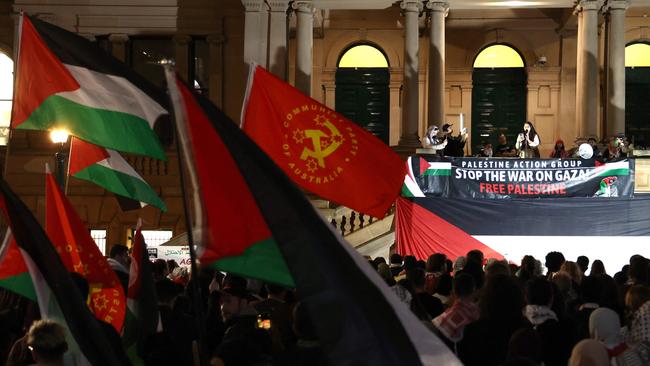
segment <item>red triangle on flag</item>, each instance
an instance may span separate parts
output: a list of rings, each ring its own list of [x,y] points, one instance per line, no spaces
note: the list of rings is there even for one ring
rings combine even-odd
[[[74,175],[80,171],[98,162],[109,158],[109,154],[105,148],[89,143],[75,137],[72,137],[69,161],[69,175]]]
[[[15,86],[15,92],[11,122],[11,127],[15,128],[28,119],[33,112],[49,97],[57,93],[76,90],[81,87],[68,70],[47,46],[32,24],[28,16],[22,16],[21,21],[19,53]]]

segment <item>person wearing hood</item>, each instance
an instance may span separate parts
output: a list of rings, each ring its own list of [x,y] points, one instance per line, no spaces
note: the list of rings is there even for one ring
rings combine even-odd
[[[569,153],[565,150],[565,146],[563,141],[562,139],[558,139],[555,143],[555,144],[554,148],[549,157],[552,158],[567,158],[569,157]]]

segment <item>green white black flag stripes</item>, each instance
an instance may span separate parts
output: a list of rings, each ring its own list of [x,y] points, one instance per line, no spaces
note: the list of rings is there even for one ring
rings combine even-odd
[[[92,182],[115,194],[138,202],[137,208],[150,204],[166,212],[167,208],[164,202],[159,198],[157,193],[135,170],[118,152],[100,147],[72,137],[70,153],[69,174],[74,177]]]
[[[166,156],[152,127],[159,120],[167,117],[165,94],[123,64],[102,51],[98,46],[83,38],[53,25],[25,15],[21,17],[19,51],[17,66],[16,85],[12,116],[12,128],[41,130],[64,129],[71,134],[91,143],[120,151],[146,155],[165,160]]]

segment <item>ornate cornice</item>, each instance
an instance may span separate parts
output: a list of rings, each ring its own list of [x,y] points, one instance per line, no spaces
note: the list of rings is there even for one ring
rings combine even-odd
[[[443,12],[445,17],[448,15],[449,9],[449,3],[446,1],[440,1],[431,0],[427,1],[425,6],[429,11],[434,12]]]
[[[401,9],[405,12],[418,12],[418,13],[422,11],[424,6],[421,0],[401,0],[400,5]]]

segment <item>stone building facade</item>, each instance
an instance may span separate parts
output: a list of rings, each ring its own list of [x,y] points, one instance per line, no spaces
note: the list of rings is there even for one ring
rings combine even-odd
[[[13,56],[16,13],[22,10],[89,38],[157,83],[162,79],[152,64],[163,59],[174,59],[178,72],[203,92],[235,121],[239,121],[250,62],[262,65],[326,105],[340,111],[345,100],[341,93],[356,76],[360,78],[355,87],[374,83],[353,72],[348,80],[338,66],[343,54],[355,45],[369,45],[381,51],[387,62],[380,88],[385,102],[382,111],[386,142],[402,153],[413,152],[429,124],[453,123],[458,127],[461,112],[471,135],[466,153],[475,153],[482,135],[477,132],[487,109],[476,104],[486,86],[477,81],[483,74],[488,81],[490,75],[474,68],[477,55],[491,45],[505,45],[515,50],[523,61],[521,91],[516,122],[532,121],[540,134],[542,153],[547,154],[559,137],[570,146],[577,136],[608,136],[625,131],[625,46],[635,42],[650,42],[650,3],[646,0],[589,0],[497,1],[459,0],[441,1],[401,0],[216,0],[72,0],[68,1],[22,0],[0,0],[0,52]],[[107,244],[125,242],[139,215],[143,217],[146,227],[172,230],[176,235],[185,231],[175,146],[169,130],[161,130],[169,155],[167,163],[129,155],[128,160],[161,195],[170,209],[166,214],[150,207],[134,212],[122,213],[112,195],[95,186],[71,179],[67,193],[90,228],[107,229]],[[51,162],[57,149],[43,132],[13,132],[4,163],[5,177],[42,220],[44,216],[44,162]]]

